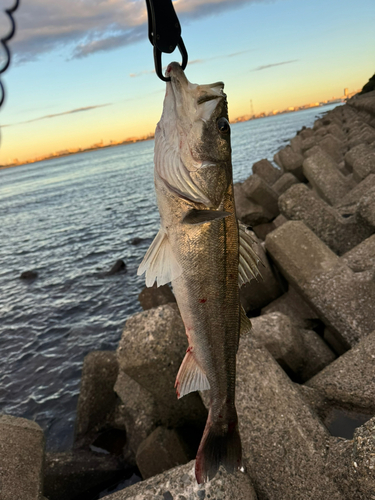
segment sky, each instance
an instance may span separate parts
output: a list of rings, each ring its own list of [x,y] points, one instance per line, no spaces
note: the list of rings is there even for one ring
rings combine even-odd
[[[106,143],[153,132],[161,115],[165,85],[154,73],[153,50],[147,36],[146,0],[22,0],[16,13],[17,33],[10,43],[13,63],[1,77],[6,89],[6,99],[0,111],[1,144],[0,149],[0,166],[16,159],[23,161],[65,149],[89,146],[102,140]],[[373,0],[224,0],[175,0],[174,5],[182,27],[182,36],[189,55],[189,63],[185,71],[190,82],[203,84],[224,80],[231,119],[249,113],[252,99],[254,113],[266,112],[342,96],[344,87],[352,91],[362,87],[375,72],[375,4]],[[8,32],[9,24],[3,10],[13,5],[14,0],[0,0],[0,36]],[[163,54],[163,65],[181,58],[177,49],[173,54]]]

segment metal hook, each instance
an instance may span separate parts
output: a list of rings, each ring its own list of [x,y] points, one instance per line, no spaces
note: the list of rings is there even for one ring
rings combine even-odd
[[[162,62],[161,51],[154,45],[154,54],[155,70],[158,77],[162,80],[166,82],[170,81],[172,79],[169,77],[165,77],[162,72]],[[182,56],[182,61],[181,66],[183,70],[186,68],[188,61],[188,57],[186,49],[183,41],[181,36],[177,46]]]

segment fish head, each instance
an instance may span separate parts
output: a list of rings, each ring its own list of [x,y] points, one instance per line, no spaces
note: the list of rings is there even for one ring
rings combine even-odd
[[[194,84],[188,81],[184,72],[178,63],[170,63],[165,74],[171,79],[167,86],[162,116],[155,134],[156,144],[160,135],[163,139],[165,148],[174,155],[174,162],[170,170],[168,182],[173,186],[173,177],[180,179],[180,189],[183,180],[191,187],[190,192],[185,192],[181,189],[182,195],[191,200],[200,202],[210,207],[218,208],[232,180],[230,132],[226,94],[222,91],[225,85],[221,82],[205,85]]]

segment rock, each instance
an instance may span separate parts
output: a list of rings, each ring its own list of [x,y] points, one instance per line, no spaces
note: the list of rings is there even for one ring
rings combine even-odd
[[[353,171],[353,167],[354,163],[356,160],[366,156],[370,151],[369,146],[366,144],[362,143],[350,149],[345,155],[345,165],[347,169],[351,172]]]
[[[364,497],[359,490],[356,480],[353,473],[354,466],[352,457],[353,447],[353,442],[342,438],[332,437],[330,440],[330,444],[327,459],[327,474],[331,477],[346,499],[351,500],[369,500],[369,497]]]
[[[353,441],[352,466],[352,472],[355,477],[358,488],[362,494],[364,499],[371,499],[375,497],[375,418],[374,417],[356,430]]]
[[[33,270],[28,270],[30,271],[25,271],[21,273],[20,278],[20,279],[27,280],[33,280],[37,278],[38,277],[38,273],[37,272]]]
[[[365,410],[371,413],[375,412],[375,401],[374,397],[375,385],[375,331],[374,331],[352,348],[333,362],[310,380],[306,384],[317,390],[329,400],[356,410]]]
[[[337,166],[333,160],[323,153],[317,153],[305,159],[303,163],[303,171],[305,176],[309,181],[311,185],[321,198],[329,204],[333,205],[338,202],[349,192],[350,188],[345,177],[338,171]]]
[[[356,182],[360,182],[364,179],[370,174],[375,174],[375,150],[366,155],[359,158],[354,161],[353,168],[353,177]]]
[[[314,136],[310,136],[303,140],[301,144],[301,150],[302,154],[306,151],[310,149],[316,145],[316,139]]]
[[[111,418],[115,409],[117,398],[113,388],[117,378],[118,372],[118,366],[115,352],[107,351],[95,351],[88,354],[85,358],[83,364],[80,391],[77,407],[77,413],[75,429],[75,441],[77,446],[81,446],[81,442],[89,442],[95,433],[105,426]]]
[[[344,153],[344,148],[343,143],[331,134],[327,134],[319,141],[319,145],[325,152],[329,154],[336,163],[340,163],[343,159]]]
[[[135,246],[140,244],[143,240],[143,238],[137,237],[133,238],[130,242],[130,244]]]
[[[375,282],[365,273],[354,273],[338,259],[320,239],[301,222],[288,222],[269,234],[266,239],[266,247],[284,276],[316,312],[321,320],[325,323],[344,346],[348,349],[371,332],[375,323],[375,312],[372,305],[375,300]]]
[[[314,136],[314,131],[310,128],[306,127],[302,127],[302,129],[298,132],[297,133],[299,137],[303,140]]]
[[[372,233],[375,229],[375,185],[360,199],[358,206],[358,213],[363,221],[367,224],[372,228]]]
[[[306,381],[310,379],[335,360],[336,356],[334,353],[319,335],[315,331],[306,329],[300,329],[299,333],[302,339],[304,355],[302,365],[299,371],[299,376],[302,381]]]
[[[256,347],[250,336],[246,335],[241,338],[237,359],[237,384],[236,403],[243,448],[243,456],[248,466],[248,471],[253,481],[259,498],[271,500],[289,499],[320,500],[343,498],[330,478],[326,477],[325,464],[326,445],[328,438],[327,431],[304,402],[296,388],[265,349]]]
[[[279,312],[289,317],[295,327],[311,329],[315,325],[318,318],[316,314],[293,288],[290,285],[288,291],[262,309],[261,314],[267,314],[275,312]]]
[[[301,146],[302,142],[302,138],[297,132],[297,135],[290,140],[290,145],[292,149],[295,153],[301,154],[302,153]]]
[[[290,173],[285,173],[273,184],[272,189],[279,195],[280,195],[288,189],[294,184],[298,183],[299,182],[297,178],[292,174]]]
[[[295,374],[299,373],[302,367],[304,356],[303,342],[299,333],[289,318],[285,315],[279,312],[273,312],[262,316],[252,318],[251,322],[252,324],[251,337],[256,340],[258,344],[264,346],[271,354],[274,358],[287,373],[294,372]]]
[[[280,212],[287,218],[294,220],[301,220],[325,243],[335,252],[339,255],[341,255],[357,245],[363,240],[372,234],[373,230],[366,221],[361,221],[355,216],[347,218],[340,217],[339,213],[323,201],[315,197],[311,190],[303,184],[296,184],[286,191],[279,199]]]
[[[273,221],[273,225],[276,227],[278,227],[287,222],[289,220],[281,214],[279,214]]]
[[[44,439],[43,432],[39,425],[32,421],[7,415],[0,415],[0,471],[1,479],[0,486],[1,500],[39,500],[42,494],[44,449]]]
[[[188,344],[183,323],[176,304],[167,304],[131,316],[127,321],[117,351],[119,370],[124,372],[146,390],[153,395],[158,405],[159,416],[163,425],[175,427],[190,422],[205,423],[207,413],[198,394],[193,392],[178,401],[174,386],[177,373],[186,351]]]
[[[327,126],[327,130],[328,134],[331,134],[339,140],[342,141],[345,139],[345,135],[339,126],[335,123],[331,123],[331,124]]]
[[[275,229],[276,226],[271,221],[270,223],[266,223],[257,225],[253,227],[253,230],[256,235],[260,240],[264,241],[266,236]]]
[[[262,247],[259,244],[256,251],[260,257],[264,265],[265,266],[260,265],[260,269],[262,276],[258,281],[254,280],[242,286],[240,290],[240,296],[242,305],[247,313],[251,313],[257,311],[271,302],[281,295],[283,292],[281,285],[275,276],[270,263]]]
[[[253,174],[257,174],[260,177],[271,187],[282,175],[282,171],[276,168],[266,159],[263,159],[253,164],[252,170]]]
[[[131,463],[135,463],[135,456],[139,446],[155,428],[159,419],[157,403],[151,393],[142,387],[124,372],[120,370],[114,389],[122,402],[122,417],[126,430],[128,438],[124,455],[126,460]]]
[[[111,276],[118,273],[122,271],[126,271],[126,266],[125,262],[121,259],[117,260],[110,270],[106,274],[107,276]]]
[[[117,458],[113,456],[104,454],[96,455],[87,451],[79,451],[81,452],[47,453],[44,466],[44,494],[51,500],[74,500],[78,498],[93,498],[102,490],[124,476],[125,469],[123,463]],[[24,500],[29,497],[24,497]]]
[[[242,184],[242,188],[245,192],[246,196],[259,205],[261,205],[265,210],[267,212],[271,214],[273,218],[277,216],[279,212],[278,205],[277,201],[278,197],[271,187],[269,187],[263,179],[257,175],[253,174]]]
[[[173,292],[168,284],[161,286],[157,287],[156,283],[151,287],[145,287],[139,295],[138,298],[139,301],[143,310],[147,310],[172,302],[176,302]]]
[[[347,217],[355,214],[357,210],[360,201],[362,197],[366,195],[375,185],[375,174],[371,174],[368,176],[340,200],[339,200],[335,206],[339,213]]]
[[[266,223],[273,219],[273,215],[265,210],[262,206],[248,199],[243,189],[241,184],[236,183],[234,186],[234,192],[236,208],[236,212],[237,218],[247,225],[252,226],[261,224]]]
[[[163,427],[157,427],[141,444],[138,449],[136,457],[137,465],[142,475],[143,479],[147,479],[151,477],[166,471],[178,465],[182,465],[188,462],[189,458],[179,437],[176,431],[167,429]]]
[[[196,462],[192,461],[187,464],[179,466],[164,473],[126,488],[118,492],[105,497],[105,500],[199,500],[210,499],[223,500],[230,499],[257,500],[257,497],[248,474],[239,471],[234,474],[229,474],[224,470],[220,470],[212,480],[206,484],[198,485],[195,479],[194,468]]]
[[[302,169],[303,157],[301,154],[294,152],[290,146],[286,146],[286,147],[278,152],[280,164],[285,173],[292,173],[299,181],[304,182],[305,180]]]
[[[372,235],[348,252],[341,257],[342,261],[355,272],[361,272],[370,270],[375,271],[375,235]]]

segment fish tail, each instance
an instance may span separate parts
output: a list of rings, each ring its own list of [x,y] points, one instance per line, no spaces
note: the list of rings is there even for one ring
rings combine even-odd
[[[242,466],[242,450],[241,441],[238,428],[238,422],[236,410],[234,408],[234,418],[224,421],[213,422],[210,417],[210,412],[199,448],[197,453],[195,465],[195,474],[198,484],[206,482],[214,477],[221,464],[230,473],[234,472]]]

